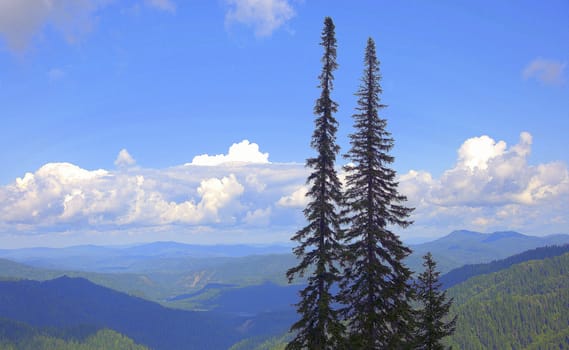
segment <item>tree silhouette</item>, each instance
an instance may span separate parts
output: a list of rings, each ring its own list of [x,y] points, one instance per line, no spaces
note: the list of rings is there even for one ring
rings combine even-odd
[[[353,115],[355,132],[350,135],[351,148],[345,156],[351,163],[346,167],[345,220],[347,227],[345,234],[346,262],[345,277],[341,284],[341,300],[345,306],[343,313],[348,323],[349,340],[352,348],[363,349],[384,349],[401,348],[410,338],[411,322],[412,316],[410,303],[412,291],[409,282],[411,272],[402,261],[411,252],[390,229],[391,225],[406,227],[412,223],[408,218],[412,210],[404,206],[406,197],[398,193],[395,171],[388,166],[395,160],[389,153],[394,144],[394,140],[386,129],[387,122],[378,115],[380,110],[386,106],[379,101],[382,90],[380,83],[381,77],[373,39],[368,38],[364,61],[365,67],[360,88],[356,94],[358,98],[357,112]]]
[[[427,350],[442,350],[444,348],[440,341],[445,337],[450,335],[454,332],[456,325],[457,315],[449,321],[445,321],[448,317],[449,311],[452,304],[452,300],[447,300],[446,295],[446,291],[442,291],[439,279],[440,272],[436,270],[436,263],[429,251],[423,258],[424,262],[425,271],[418,276],[418,280],[416,288],[417,292],[417,299],[420,303],[421,307],[417,312],[417,318],[416,325],[417,329],[416,340],[416,349]]]
[[[306,181],[310,186],[307,196],[311,199],[303,212],[309,223],[291,238],[300,244],[292,251],[301,262],[286,272],[290,282],[298,275],[302,276],[308,268],[312,271],[306,287],[300,292],[301,299],[297,306],[297,310],[301,317],[291,328],[295,335],[294,339],[287,345],[286,349],[341,349],[343,326],[338,317],[338,311],[332,307],[335,299],[330,290],[332,286],[339,281],[340,272],[337,267],[341,246],[339,242],[340,228],[340,216],[338,212],[342,201],[341,185],[335,169],[335,163],[339,148],[336,141],[337,122],[333,115],[337,110],[337,103],[330,98],[333,87],[334,71],[337,67],[336,58],[336,48],[335,27],[331,18],[326,16],[320,44],[324,49],[322,60],[323,68],[319,76],[321,93],[315,104],[314,112],[317,116],[310,146],[318,152],[315,157],[307,159],[306,166],[313,170]]]

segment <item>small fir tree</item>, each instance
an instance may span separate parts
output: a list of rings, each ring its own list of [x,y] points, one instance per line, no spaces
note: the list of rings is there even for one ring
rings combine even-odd
[[[307,286],[300,292],[301,300],[296,306],[301,318],[290,328],[295,334],[294,339],[287,345],[286,349],[342,349],[342,334],[344,328],[338,317],[338,312],[333,306],[335,299],[330,290],[332,286],[339,281],[340,272],[337,267],[341,246],[339,242],[340,228],[340,217],[338,211],[342,201],[341,185],[335,169],[335,163],[339,148],[336,141],[337,122],[333,115],[337,110],[337,103],[331,99],[334,77],[333,72],[337,67],[335,29],[332,19],[327,17],[324,22],[324,27],[321,38],[321,45],[324,49],[322,60],[323,68],[319,76],[321,93],[315,104],[314,112],[317,116],[315,120],[315,128],[310,146],[318,152],[316,156],[307,160],[306,166],[313,169],[307,180],[310,187],[307,196],[311,199],[304,211],[308,224],[293,236],[292,240],[297,241],[298,245],[293,251],[300,261],[298,265],[288,270],[287,276],[291,282],[296,276],[302,276],[307,269],[311,269],[311,275],[308,279]]]
[[[418,280],[416,286],[417,299],[421,308],[416,312],[417,316],[416,325],[417,329],[416,340],[416,349],[427,350],[443,350],[444,346],[441,343],[442,339],[454,333],[456,326],[457,315],[448,322],[450,308],[453,300],[447,300],[446,295],[446,291],[442,291],[439,279],[440,272],[436,270],[436,264],[430,252],[423,257],[424,261],[423,264],[425,271],[418,276]]]
[[[361,85],[357,93],[358,99],[357,112],[353,115],[355,132],[350,135],[351,148],[345,157],[351,162],[346,168],[345,219],[346,229],[345,233],[346,259],[345,277],[341,284],[341,300],[344,305],[343,314],[346,318],[351,349],[401,349],[408,344],[412,320],[410,303],[412,291],[409,281],[411,273],[402,260],[410,254],[410,249],[404,246],[396,234],[390,230],[390,226],[406,227],[412,223],[408,218],[413,209],[403,206],[407,198],[397,192],[396,172],[389,167],[394,159],[389,153],[395,142],[386,128],[387,122],[377,115],[384,105],[380,103],[381,79],[374,41],[368,38],[364,61],[365,67]]]

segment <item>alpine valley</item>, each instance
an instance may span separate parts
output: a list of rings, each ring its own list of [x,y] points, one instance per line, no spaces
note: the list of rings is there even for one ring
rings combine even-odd
[[[297,316],[294,307],[305,281],[301,278],[288,285],[284,273],[296,262],[289,245],[253,246],[244,245],[204,246],[167,242],[128,246],[77,246],[65,248],[37,248],[0,250],[0,349],[109,349],[109,343],[115,349],[282,349],[288,338],[288,329]],[[406,262],[417,273],[422,272],[421,257],[430,251],[442,273],[441,282],[454,303],[450,313],[458,316],[456,333],[445,341],[458,349],[569,349],[569,235],[562,234],[542,237],[529,236],[514,232],[497,232],[490,234],[457,230],[437,240],[411,246],[413,252]]]

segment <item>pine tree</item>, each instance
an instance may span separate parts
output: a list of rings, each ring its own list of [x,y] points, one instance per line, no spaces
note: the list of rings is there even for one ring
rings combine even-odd
[[[390,226],[406,227],[412,223],[408,218],[412,210],[404,206],[406,197],[398,193],[395,171],[388,166],[395,160],[389,153],[394,144],[394,140],[386,129],[387,121],[379,117],[378,112],[386,106],[380,103],[381,79],[374,41],[369,37],[365,54],[365,67],[361,85],[356,95],[358,99],[358,106],[354,115],[354,133],[350,135],[351,148],[345,157],[351,162],[344,168],[346,172],[345,213],[345,222],[347,226],[345,233],[346,259],[345,277],[341,284],[341,299],[345,307],[343,313],[348,323],[348,329],[351,346],[358,349],[385,349],[402,348],[410,333],[411,311],[410,302],[412,290],[409,284],[410,270],[404,265],[403,260],[411,251],[404,246],[396,234],[390,231]]]
[[[296,276],[302,276],[307,269],[313,271],[307,282],[307,286],[300,293],[301,299],[297,306],[297,311],[302,317],[290,328],[297,336],[287,345],[287,349],[341,349],[343,326],[338,317],[338,311],[331,305],[336,301],[330,290],[332,285],[338,282],[340,273],[337,267],[341,246],[339,242],[340,226],[339,208],[342,200],[341,185],[335,169],[335,160],[340,148],[336,143],[337,122],[333,115],[337,110],[337,103],[332,100],[330,95],[333,88],[334,71],[337,67],[335,29],[332,19],[327,17],[324,22],[324,27],[321,38],[321,45],[325,50],[322,58],[323,68],[319,76],[321,93],[315,104],[315,128],[310,146],[317,151],[317,156],[307,159],[306,166],[313,169],[307,180],[310,187],[306,195],[311,199],[303,212],[309,223],[291,238],[300,244],[294,249],[294,253],[300,261],[298,265],[288,270],[287,276],[291,282]]]
[[[452,304],[452,299],[447,300],[446,295],[446,291],[441,291],[441,284],[439,281],[440,272],[436,270],[436,264],[430,252],[423,257],[424,261],[423,264],[425,271],[418,276],[418,280],[416,288],[417,292],[417,298],[422,307],[417,312],[417,322],[416,349],[427,350],[442,350],[444,348],[440,341],[445,337],[454,333],[456,325],[457,316],[447,322],[444,321],[448,316],[450,308]]]

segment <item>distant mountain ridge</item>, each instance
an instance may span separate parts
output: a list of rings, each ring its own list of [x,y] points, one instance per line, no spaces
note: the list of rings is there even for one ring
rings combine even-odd
[[[101,246],[87,245],[62,248],[44,248],[0,249],[0,257],[33,266],[52,269],[89,271],[94,272],[142,272],[155,271],[157,266],[170,270],[175,270],[182,265],[186,266],[203,265],[204,259],[209,259],[208,265],[227,262],[221,259],[239,258],[256,255],[292,255],[290,245],[249,245],[245,244],[227,245],[199,245],[174,242],[154,242],[128,246]],[[413,253],[407,260],[411,269],[416,271],[421,269],[422,256],[429,250],[437,260],[441,271],[446,272],[453,268],[468,264],[481,263],[499,259],[541,246],[569,244],[569,234],[559,234],[541,237],[525,235],[514,231],[503,231],[488,234],[465,230],[459,230],[437,239],[426,243],[410,245]],[[283,274],[290,266],[282,267]],[[213,280],[208,282],[225,282]]]
[[[558,234],[547,236],[529,236],[513,231],[504,231],[487,234],[465,230],[458,230],[431,242],[410,246],[413,251],[412,255],[408,260],[411,270],[421,271],[420,258],[428,252],[432,253],[436,260],[440,269],[443,273],[467,264],[483,263],[501,259],[535,248],[554,245],[561,245],[569,243],[569,235],[563,234]]]
[[[235,258],[256,255],[279,254],[291,254],[292,247],[288,245],[249,245],[245,244],[225,245],[200,245],[159,241],[157,242],[147,243],[129,246],[106,246],[84,245],[61,248],[43,248],[0,249],[0,257],[33,266],[56,269],[69,269],[99,272],[120,272],[124,270],[128,270],[132,267],[150,260],[184,258],[202,259],[211,258]]]

